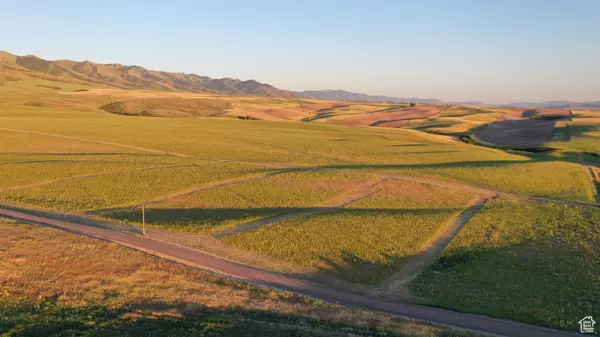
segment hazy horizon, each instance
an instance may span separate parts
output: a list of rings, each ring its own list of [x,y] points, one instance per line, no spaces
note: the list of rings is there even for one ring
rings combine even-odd
[[[454,2],[426,1],[417,3],[396,1],[347,1],[278,3],[273,1],[215,3],[179,2],[175,5],[157,2],[120,2],[80,3],[75,1],[6,3],[0,17],[0,29],[5,32],[0,38],[0,49],[18,55],[32,54],[47,59],[64,59],[136,65],[155,70],[191,73],[213,77],[252,79],[270,84],[282,89],[298,91],[336,89],[369,94],[402,97],[436,98],[445,101],[481,101],[485,103],[535,102],[559,100],[599,101],[600,95],[600,44],[596,42],[600,34],[600,1],[566,1],[493,2],[463,1]]]

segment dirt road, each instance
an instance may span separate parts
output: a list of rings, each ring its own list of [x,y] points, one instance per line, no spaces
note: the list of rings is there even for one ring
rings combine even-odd
[[[388,178],[383,178],[376,182],[366,186],[360,186],[354,190],[343,193],[329,200],[323,204],[310,209],[295,213],[287,214],[256,220],[231,228],[225,229],[221,231],[213,233],[214,237],[219,238],[251,230],[271,224],[302,217],[306,217],[322,213],[333,212],[353,203],[369,197],[378,191],[382,184]]]
[[[63,230],[115,243],[189,266],[206,270],[259,286],[267,287],[299,294],[329,302],[351,307],[368,309],[414,320],[449,326],[457,328],[500,336],[513,337],[542,337],[579,336],[579,334],[538,327],[505,320],[495,319],[483,316],[460,313],[417,305],[398,303],[356,295],[324,287],[310,282],[255,268],[230,261],[195,250],[133,234],[125,233],[32,215],[8,209],[0,208],[0,216],[34,224],[38,224]]]
[[[480,196],[465,209],[446,227],[432,239],[430,243],[423,248],[420,252],[410,258],[403,266],[383,287],[383,293],[400,298],[413,299],[414,297],[410,292],[407,285],[429,266],[434,263],[442,252],[469,221],[485,204],[489,200]]]

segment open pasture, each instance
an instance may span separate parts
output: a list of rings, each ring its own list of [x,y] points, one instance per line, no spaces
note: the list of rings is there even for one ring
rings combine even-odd
[[[42,185],[49,185],[54,182],[83,179],[89,178],[123,174],[129,172],[141,171],[161,168],[190,166],[207,162],[205,161],[170,156],[150,155],[136,155],[113,153],[86,153],[63,154],[16,154],[12,153],[6,154],[0,153],[0,191],[20,189]]]
[[[600,229],[600,208],[566,205],[554,203],[501,198],[489,201],[479,213],[473,217],[442,254],[438,261],[416,280],[412,287],[415,294],[431,299],[430,304],[456,310],[506,318],[555,327],[569,329],[575,326],[580,318],[595,312],[600,308]]]
[[[154,227],[185,232],[204,233],[231,227],[256,220],[286,214],[293,214],[322,206],[329,200],[354,188],[358,185],[363,185],[373,179],[363,175],[340,172],[325,172],[299,171],[282,174],[261,180],[253,181],[201,191],[154,204],[146,208],[146,220],[149,226]],[[127,210],[106,213],[101,216],[106,218],[135,223],[141,223],[141,214],[139,209]]]
[[[565,128],[569,136],[569,142],[551,142],[549,146],[566,151],[589,152],[595,153],[600,155],[600,111],[573,110],[573,114],[572,121],[569,122]]]
[[[446,225],[474,198],[473,194],[416,183],[388,180],[381,183],[380,190],[371,196],[349,205],[342,210],[268,225],[254,230],[221,238],[228,244],[312,269],[317,273],[324,272],[352,282],[375,284],[390,276],[402,265],[406,258],[416,253],[440,230]]]
[[[267,121],[247,121],[215,118],[173,119],[121,116],[105,113],[87,113],[63,111],[60,115],[42,113],[33,115],[23,110],[18,117],[4,115],[4,108],[0,113],[0,121],[3,127],[51,133],[58,136],[48,137],[47,146],[58,140],[58,145],[65,142],[61,135],[83,138],[72,142],[84,146],[96,146],[96,141],[114,143],[114,151],[131,150],[132,145],[137,152],[148,153],[159,151],[188,155],[213,160],[223,159],[262,162],[296,166],[333,169],[349,169],[363,171],[377,170],[395,174],[410,174],[448,180],[522,194],[590,201],[591,191],[584,169],[559,156],[512,154],[499,150],[466,144],[442,137],[414,131],[383,128],[361,128],[339,125],[315,123],[279,123]],[[91,124],[97,126],[93,128],[81,128]],[[2,131],[3,136],[15,133]],[[12,152],[9,145],[4,150]]]
[[[98,211],[106,208],[134,206],[143,203],[152,202],[156,199],[169,198],[185,191],[194,189],[211,182],[269,173],[271,170],[251,165],[231,163],[206,163],[139,171],[62,181],[53,184],[5,192],[4,196],[9,201],[34,205],[60,211]]]

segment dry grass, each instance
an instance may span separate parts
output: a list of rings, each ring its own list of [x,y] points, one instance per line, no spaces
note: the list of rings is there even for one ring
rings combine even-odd
[[[461,334],[362,310],[346,309],[297,296],[263,289],[218,277],[111,244],[54,230],[0,220],[0,286],[0,331],[9,335],[27,335],[66,336],[76,332],[78,336],[116,335],[139,336],[206,335],[231,336],[244,335],[283,336],[310,335],[319,336],[376,335],[384,331],[391,335],[414,336],[467,336]]]

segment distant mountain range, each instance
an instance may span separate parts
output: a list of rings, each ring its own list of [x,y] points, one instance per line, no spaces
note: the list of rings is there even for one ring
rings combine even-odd
[[[393,102],[397,103],[402,102],[418,103],[437,104],[444,103],[437,99],[404,98],[395,97],[380,95],[370,95],[362,93],[355,93],[342,90],[319,90],[317,91],[308,91],[296,92],[294,96],[298,97],[311,98],[315,99],[330,100],[357,101],[378,102]]]
[[[60,77],[79,82],[99,84],[125,89],[145,89],[240,95],[251,95],[282,98],[297,97],[327,100],[408,103],[443,104],[441,100],[430,98],[404,98],[381,95],[371,95],[340,90],[318,90],[297,92],[279,89],[271,85],[253,80],[242,80],[230,78],[221,78],[215,79],[205,76],[190,74],[149,70],[139,66],[130,66],[119,64],[101,64],[88,61],[79,62],[68,60],[60,60],[52,61],[43,59],[33,55],[19,56],[0,50],[0,69],[8,69],[18,71],[27,71],[36,76],[43,74]],[[600,101],[592,102],[550,101],[536,103],[522,102],[494,105],[494,106],[543,108],[582,109],[600,109]],[[452,102],[448,104],[465,105],[485,105],[477,100],[466,102]]]
[[[493,106],[514,107],[519,107],[542,108],[546,108],[569,109],[600,109],[600,101],[590,102],[582,102],[561,100],[559,101],[549,101],[533,103],[529,102],[515,102],[507,104],[497,104]]]

